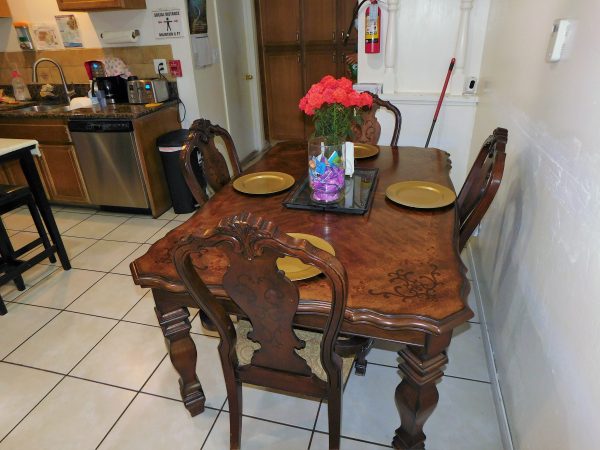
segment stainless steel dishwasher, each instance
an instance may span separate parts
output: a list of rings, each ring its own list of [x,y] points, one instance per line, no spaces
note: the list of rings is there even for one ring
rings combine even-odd
[[[138,208],[149,209],[150,207],[146,190],[143,180],[140,162],[137,153],[132,121],[126,120],[71,120],[68,124],[83,175],[92,203],[99,206]]]

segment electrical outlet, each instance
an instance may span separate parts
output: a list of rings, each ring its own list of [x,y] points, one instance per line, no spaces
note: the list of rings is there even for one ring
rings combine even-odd
[[[161,72],[164,76],[168,71],[166,59],[155,59],[153,60],[155,72],[157,74],[161,74]]]

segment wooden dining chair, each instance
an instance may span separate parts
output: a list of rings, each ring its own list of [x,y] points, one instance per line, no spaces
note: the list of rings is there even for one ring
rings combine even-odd
[[[241,172],[241,167],[238,155],[231,135],[223,128],[218,125],[214,125],[207,119],[197,119],[190,128],[188,137],[185,142],[180,157],[180,165],[186,181],[197,203],[201,206],[208,201],[210,195],[218,191],[225,185],[229,183],[232,177],[238,176]],[[229,164],[215,143],[215,138],[221,138],[224,142]]]
[[[461,190],[457,199],[457,205],[460,225],[459,248],[462,251],[473,232],[482,219],[493,200],[499,188],[503,175],[506,155],[505,151],[508,135],[508,130],[501,128],[496,128],[483,144]]]
[[[353,132],[354,136],[353,141],[357,143],[367,143],[375,145],[378,143],[381,133],[381,126],[376,117],[376,113],[380,107],[389,110],[394,116],[394,128],[390,145],[397,146],[402,124],[402,116],[398,108],[390,102],[382,99],[375,94],[369,93],[373,98],[373,108],[362,112],[362,124],[353,124]]]
[[[173,258],[178,272],[194,302],[208,314],[220,334],[219,353],[228,395],[230,424],[230,449],[239,449],[241,444],[242,424],[242,383],[249,383],[297,394],[328,399],[329,449],[339,449],[340,439],[342,388],[342,360],[335,352],[336,341],[341,327],[347,298],[347,273],[336,257],[315,247],[306,240],[293,238],[282,232],[271,222],[248,213],[243,214],[222,219],[216,227],[184,237],[173,250]],[[300,355],[306,341],[293,331],[293,322],[299,305],[299,292],[297,286],[278,270],[276,264],[277,259],[285,256],[295,257],[321,270],[331,288],[331,307],[320,341],[320,356],[313,367]],[[246,327],[247,335],[234,325],[222,302],[212,294],[192,264],[192,255],[217,246],[230,261],[221,283],[227,295],[247,317]],[[236,343],[246,338],[260,346],[248,359],[244,365]]]

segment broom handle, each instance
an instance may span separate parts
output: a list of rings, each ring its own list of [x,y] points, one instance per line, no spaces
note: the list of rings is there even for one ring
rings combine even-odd
[[[449,67],[445,80],[442,91],[439,98],[430,130],[425,146],[427,148],[429,144],[439,114],[451,75],[456,61],[456,59],[452,57]]]

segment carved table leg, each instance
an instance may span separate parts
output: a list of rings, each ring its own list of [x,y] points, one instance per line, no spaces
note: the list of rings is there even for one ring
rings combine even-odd
[[[164,335],[168,343],[170,360],[180,376],[179,382],[181,395],[185,406],[193,417],[203,412],[206,399],[200,382],[196,374],[196,363],[197,357],[196,346],[190,335],[191,328],[188,309],[165,297],[164,292],[153,289],[153,294],[156,306],[155,311]]]
[[[392,445],[396,449],[408,450],[417,449],[425,449],[425,435],[423,431],[424,424],[435,408],[437,404],[439,396],[435,382],[443,376],[442,368],[447,363],[448,359],[445,351],[450,342],[451,332],[444,335],[427,337],[425,347],[419,347],[407,346],[398,353],[404,361],[398,366],[404,376],[395,393],[396,404],[400,414],[401,426],[396,430]]]

